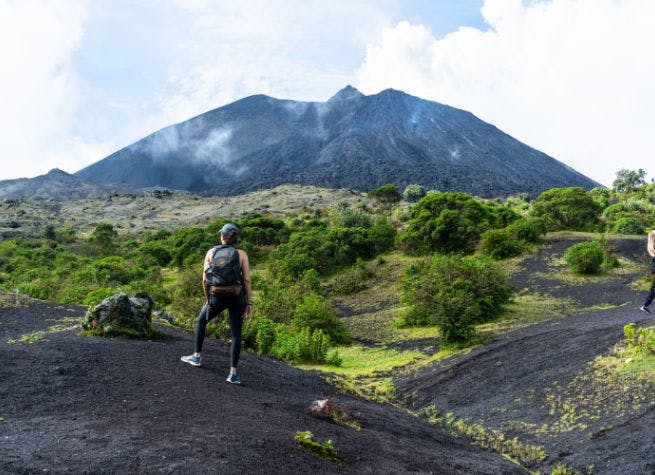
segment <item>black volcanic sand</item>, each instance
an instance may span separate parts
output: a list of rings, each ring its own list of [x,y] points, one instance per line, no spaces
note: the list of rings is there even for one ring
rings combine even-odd
[[[521,329],[503,336],[492,343],[475,349],[468,354],[449,359],[396,379],[399,396],[406,407],[417,409],[433,404],[442,414],[450,410],[458,417],[481,422],[488,428],[500,430],[524,443],[544,446],[550,456],[543,465],[531,468],[545,471],[560,462],[584,472],[593,464],[593,473],[655,473],[655,381],[650,381],[644,389],[647,397],[634,407],[627,401],[625,411],[619,411],[610,407],[611,396],[602,396],[602,390],[584,378],[590,374],[589,364],[597,355],[606,355],[616,343],[623,339],[623,326],[633,321],[641,325],[655,325],[655,315],[649,316],[637,310],[645,297],[645,292],[636,292],[626,285],[648,271],[644,239],[625,239],[613,241],[620,255],[644,266],[611,279],[599,279],[573,285],[554,279],[553,258],[561,258],[566,248],[583,239],[563,236],[553,240],[522,262],[523,269],[512,277],[513,284],[522,291],[571,298],[578,302],[581,313]],[[558,416],[549,413],[548,394],[567,398],[562,389],[577,378],[582,378],[578,389],[582,397],[597,398],[602,413],[599,419],[580,417],[583,427],[543,434],[534,428],[544,424],[552,428]],[[583,310],[591,306],[610,303],[620,305],[612,308]],[[575,416],[581,415],[581,409],[576,409]]]
[[[361,414],[364,429],[360,432],[313,416],[305,412],[313,400],[337,393],[315,373],[304,372],[271,359],[250,354],[243,355],[241,367],[244,385],[240,387],[225,383],[229,349],[223,342],[207,340],[204,366],[196,369],[178,360],[192,349],[191,335],[163,327],[164,338],[153,341],[86,337],[76,328],[46,334],[47,340],[29,344],[8,344],[7,340],[59,323],[70,326],[83,316],[84,308],[40,302],[0,294],[0,473],[267,473],[521,473],[517,467],[496,454],[478,448],[394,407],[338,396],[351,412]],[[292,440],[297,431],[311,430],[320,441],[331,439],[345,462],[341,465],[318,459]]]

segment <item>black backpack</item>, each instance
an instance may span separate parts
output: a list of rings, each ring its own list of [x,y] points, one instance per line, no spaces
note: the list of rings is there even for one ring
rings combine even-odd
[[[233,247],[226,244],[215,247],[211,262],[205,273],[206,282],[208,286],[230,286],[240,284],[241,278],[241,269],[238,251]]]

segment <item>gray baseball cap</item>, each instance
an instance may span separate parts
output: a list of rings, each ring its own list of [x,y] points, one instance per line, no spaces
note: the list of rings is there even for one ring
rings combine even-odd
[[[239,233],[239,229],[238,228],[235,224],[231,223],[227,223],[220,229],[220,233],[225,236],[226,236],[233,233]]]

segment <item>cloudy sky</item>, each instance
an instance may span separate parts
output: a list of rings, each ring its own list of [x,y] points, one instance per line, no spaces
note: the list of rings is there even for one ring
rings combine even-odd
[[[158,129],[251,94],[262,93],[282,98],[324,101],[348,83],[371,95],[389,87],[470,111],[518,139],[553,156],[599,182],[610,185],[618,168],[645,169],[649,177],[655,175],[655,27],[655,0],[369,0],[356,1],[268,0],[236,1],[202,0],[0,0],[0,179],[36,176],[56,167],[72,173]]]

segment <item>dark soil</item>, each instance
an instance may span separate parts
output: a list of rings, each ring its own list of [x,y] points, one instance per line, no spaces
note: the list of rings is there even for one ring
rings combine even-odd
[[[313,400],[337,394],[317,373],[305,372],[268,358],[244,353],[241,366],[244,385],[239,387],[225,383],[229,349],[223,342],[207,340],[203,368],[195,368],[178,361],[181,355],[190,353],[192,335],[161,327],[164,338],[150,341],[83,336],[74,324],[82,318],[85,309],[0,295],[0,473],[267,473],[520,473],[517,467],[496,454],[478,448],[397,408],[338,395],[338,400],[354,414],[361,414],[362,432],[314,417],[306,412]],[[341,465],[316,458],[292,440],[297,431],[311,431],[320,441],[331,439],[343,460]],[[46,333],[46,340],[28,344],[8,344],[8,340],[57,324],[62,324],[70,329]]]
[[[433,404],[441,412],[452,411],[457,417],[468,418],[471,422],[480,421],[488,428],[501,430],[512,437],[518,436],[521,442],[544,446],[550,455],[544,464],[530,468],[546,471],[561,462],[584,472],[593,464],[593,473],[655,473],[655,397],[653,392],[638,404],[627,404],[625,410],[617,411],[602,400],[596,401],[601,410],[600,418],[581,417],[584,427],[541,433],[532,428],[543,425],[552,429],[556,421],[548,408],[548,395],[567,396],[559,387],[565,387],[577,377],[583,379],[578,388],[583,399],[596,397],[599,389],[583,378],[589,373],[589,364],[596,356],[608,354],[614,345],[623,339],[623,325],[632,322],[655,325],[655,315],[648,316],[638,310],[646,294],[633,291],[627,284],[647,272],[647,259],[644,254],[644,240],[625,239],[614,242],[621,256],[643,263],[643,271],[635,271],[607,279],[590,280],[578,285],[568,285],[552,280],[552,258],[561,258],[565,249],[581,238],[561,237],[549,243],[522,263],[523,270],[512,277],[514,285],[525,292],[546,294],[574,299],[583,309],[582,313],[517,330],[467,354],[446,360],[397,379],[398,392],[404,405],[417,409]],[[584,311],[585,307],[608,302],[619,306],[602,310]],[[576,417],[582,413],[577,408]]]

